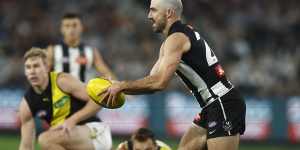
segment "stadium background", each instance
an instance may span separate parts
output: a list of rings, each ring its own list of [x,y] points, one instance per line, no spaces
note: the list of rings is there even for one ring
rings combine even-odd
[[[241,149],[269,150],[299,149],[300,133],[300,79],[300,2],[296,0],[229,0],[225,1],[203,0],[184,0],[184,20],[199,30],[202,36],[206,38],[225,67],[226,73],[234,84],[241,89],[246,98],[247,108],[247,129],[245,134],[242,138]],[[19,141],[17,106],[28,84],[23,73],[22,54],[32,46],[44,47],[59,40],[59,21],[64,12],[77,12],[82,14],[85,31],[83,35],[83,41],[100,49],[106,61],[120,79],[134,79],[142,77],[148,73],[158,55],[159,46],[162,39],[159,35],[152,33],[151,26],[146,18],[149,1],[143,0],[27,0],[0,0],[0,131],[0,149],[7,150],[17,149]],[[175,148],[183,132],[190,124],[194,116],[200,109],[193,98],[176,77],[172,82],[167,91],[147,96],[131,96],[123,108],[115,110],[104,110],[99,113],[103,120],[111,124],[115,144],[125,138],[137,128],[143,126],[151,128],[159,138],[171,144]],[[38,124],[39,131],[42,125]]]

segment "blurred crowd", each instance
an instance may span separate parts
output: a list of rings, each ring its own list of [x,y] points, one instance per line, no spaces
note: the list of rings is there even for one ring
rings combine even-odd
[[[77,12],[82,15],[85,28],[82,40],[86,43],[99,48],[105,60],[120,79],[134,79],[142,77],[148,73],[157,57],[162,37],[152,32],[151,25],[147,18],[149,1],[133,0],[61,0],[57,1],[47,0],[0,0],[0,88],[8,88],[23,87],[27,84],[23,72],[22,56],[26,50],[33,46],[45,47],[49,44],[53,44],[61,39],[59,26],[61,17],[65,12]],[[274,96],[299,95],[300,65],[300,2],[296,0],[228,0],[224,1],[204,0],[183,0],[184,8],[184,21],[200,31],[201,36],[205,37],[219,58],[225,69],[227,75],[235,85],[239,87],[245,94],[263,96]],[[181,88],[180,84],[176,79],[172,84],[171,89]]]

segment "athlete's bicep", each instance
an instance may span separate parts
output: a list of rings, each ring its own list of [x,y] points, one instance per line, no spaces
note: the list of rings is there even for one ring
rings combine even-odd
[[[164,84],[167,84],[170,80],[174,74],[181,60],[183,53],[184,53],[188,50],[190,46],[189,41],[186,36],[181,33],[176,33],[172,35],[167,39],[163,48],[164,53],[163,54],[159,67],[158,73],[160,77],[160,81]]]
[[[76,78],[69,74],[65,73],[62,73],[58,76],[57,83],[61,90],[62,90],[68,94],[69,94],[78,99],[84,101],[88,101],[89,99],[89,98],[86,91],[86,85]]]
[[[155,74],[158,70],[160,65],[160,60],[158,59],[152,68],[150,72],[150,76],[151,75]]]
[[[160,49],[159,56],[158,60],[156,62],[152,68],[150,74],[151,75],[152,75],[158,72],[161,60],[163,56],[163,52],[162,48],[164,47],[164,43],[163,43]]]
[[[181,54],[179,53],[170,53],[172,54],[168,54],[168,56],[164,56],[161,61],[160,65],[158,66],[158,70],[154,73],[151,75],[157,75],[159,76],[159,80],[163,86],[164,87],[166,86],[172,77],[175,72],[177,67],[180,62],[180,60]]]

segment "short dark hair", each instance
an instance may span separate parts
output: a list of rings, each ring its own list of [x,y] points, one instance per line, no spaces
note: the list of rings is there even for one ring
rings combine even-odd
[[[141,128],[139,129],[132,135],[131,140],[133,140],[131,141],[136,140],[140,142],[144,142],[149,139],[151,139],[154,144],[156,145],[156,140],[153,132],[150,130],[146,128]]]
[[[67,12],[69,13],[65,13],[62,18],[62,20],[67,19],[77,19],[81,20],[82,18],[80,14],[72,12]]]

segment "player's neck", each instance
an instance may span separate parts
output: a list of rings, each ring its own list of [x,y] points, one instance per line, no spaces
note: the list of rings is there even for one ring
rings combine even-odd
[[[169,20],[164,31],[163,32],[164,37],[167,38],[168,36],[169,31],[171,27],[175,22],[180,20],[180,18],[173,18],[175,19],[171,19],[170,22]]]
[[[37,86],[33,86],[34,91],[39,94],[40,94],[44,91],[45,91],[49,83],[49,80],[45,80],[41,85]]]
[[[80,38],[79,38],[75,40],[67,39],[65,37],[64,42],[65,44],[69,46],[67,47],[78,47],[80,43]]]

